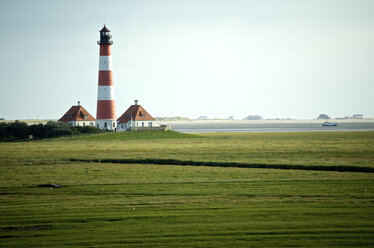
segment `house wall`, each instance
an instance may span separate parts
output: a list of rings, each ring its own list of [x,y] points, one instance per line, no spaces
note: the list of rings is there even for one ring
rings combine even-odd
[[[90,126],[95,127],[95,121],[71,121],[67,123],[70,125],[75,126]]]
[[[126,131],[131,128],[159,128],[160,126],[160,124],[156,121],[130,121],[126,123],[121,123],[117,122],[117,131]],[[144,126],[143,124],[144,122]]]

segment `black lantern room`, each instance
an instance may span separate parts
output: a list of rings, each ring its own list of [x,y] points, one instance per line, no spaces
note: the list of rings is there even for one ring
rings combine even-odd
[[[110,35],[110,31],[104,24],[104,26],[100,32],[100,41],[96,42],[100,45],[104,44],[107,45],[112,45],[113,43],[113,41],[111,41],[112,36]]]

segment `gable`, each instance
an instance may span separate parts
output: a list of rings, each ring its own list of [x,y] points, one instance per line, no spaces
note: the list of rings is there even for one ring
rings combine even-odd
[[[120,122],[118,123],[126,123],[132,120],[133,121],[155,121],[156,119],[151,116],[141,105],[131,105],[121,116],[121,117],[116,120]]]
[[[79,106],[72,106],[58,121],[62,122],[79,121],[95,121],[95,118],[91,115],[89,114],[87,110],[86,110],[81,106],[77,105]]]

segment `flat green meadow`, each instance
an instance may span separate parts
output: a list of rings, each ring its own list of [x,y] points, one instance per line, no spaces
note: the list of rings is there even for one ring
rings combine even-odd
[[[294,133],[221,133],[192,135],[173,132],[131,132],[76,136],[27,142],[0,143],[0,247],[374,247],[374,173],[284,169],[274,169],[130,163],[99,163],[94,161],[109,159],[169,159],[181,161],[200,161],[272,165],[273,164],[340,167],[351,166],[374,168],[374,132],[316,132]],[[53,187],[54,183],[65,187]]]

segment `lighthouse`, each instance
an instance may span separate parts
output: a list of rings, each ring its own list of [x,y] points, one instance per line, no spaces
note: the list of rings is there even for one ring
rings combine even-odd
[[[100,41],[97,42],[100,47],[99,69],[98,84],[97,112],[96,115],[96,124],[98,128],[112,130],[116,130],[116,112],[115,101],[114,86],[112,70],[111,49],[111,45],[114,43],[111,39],[110,31],[105,25],[100,31]]]

